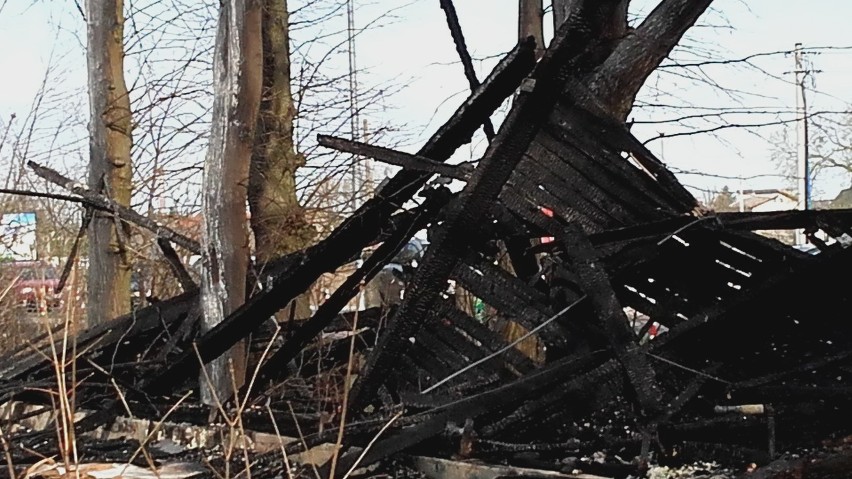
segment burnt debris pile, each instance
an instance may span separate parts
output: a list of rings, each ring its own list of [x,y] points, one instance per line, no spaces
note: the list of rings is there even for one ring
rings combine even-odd
[[[852,417],[844,413],[852,399],[852,322],[847,320],[852,292],[843,278],[852,265],[852,211],[795,211],[771,213],[716,213],[702,208],[657,158],[620,123],[599,113],[571,80],[582,52],[564,28],[537,63],[532,42],[521,42],[415,155],[332,137],[320,137],[322,145],[401,166],[401,170],[337,229],[316,245],[275,262],[259,282],[266,286],[212,331],[200,334],[198,296],[194,289],[77,335],[73,354],[75,407],[85,413],[75,424],[78,435],[109,424],[121,415],[207,424],[210,411],[191,398],[173,407],[188,391],[198,389],[201,367],[246,338],[253,342],[248,381],[225,407],[240,407],[244,429],[304,438],[286,446],[289,454],[337,440],[343,422],[341,452],[317,467],[323,478],[390,459],[425,456],[562,471],[579,470],[610,477],[636,472],[651,458],[661,461],[718,460],[730,464],[767,463],[786,451],[817,445],[852,432]],[[1,400],[51,406],[48,390],[56,387],[55,349],[63,342],[58,332],[4,355],[0,377]],[[384,301],[382,307],[358,311],[344,310],[419,231],[428,230],[429,245],[405,281],[402,297]],[[308,319],[289,316],[287,307],[321,276],[357,259],[368,246],[370,251]],[[513,94],[512,109],[479,162],[459,165],[444,163]],[[57,446],[55,429],[10,432],[10,457],[25,464],[39,460],[34,452]],[[820,249],[811,255],[752,232],[775,229],[805,229]],[[253,475],[282,470],[281,450],[258,455]],[[464,183],[457,194],[431,180],[437,176]],[[335,401],[318,400],[324,382],[333,383]]]

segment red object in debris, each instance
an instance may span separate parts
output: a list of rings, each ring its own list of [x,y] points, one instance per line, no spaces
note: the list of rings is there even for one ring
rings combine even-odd
[[[544,207],[540,207],[541,212],[546,216],[550,217],[554,217],[554,213],[551,209]],[[547,236],[549,237],[544,237],[540,238],[541,244],[553,242],[555,238],[551,236]]]
[[[55,269],[48,264],[38,261],[15,261],[6,263],[0,263],[0,276],[6,286],[9,281],[13,283],[11,287],[16,303],[24,307],[29,311],[44,313],[59,307],[61,303],[61,295],[55,293],[55,289],[59,282],[58,276]]]
[[[659,331],[659,323],[655,322],[654,321],[648,330],[648,335],[649,339],[653,339],[658,335]]]

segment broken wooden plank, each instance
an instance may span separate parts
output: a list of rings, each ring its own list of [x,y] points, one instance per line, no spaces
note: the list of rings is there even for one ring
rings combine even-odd
[[[560,472],[509,466],[484,464],[480,463],[420,456],[414,456],[409,459],[410,464],[416,469],[431,479],[496,479],[513,477],[517,478],[524,477],[546,479],[609,479],[602,476],[587,474],[565,474]]]
[[[86,204],[117,215],[123,220],[134,224],[150,231],[160,238],[166,239],[175,243],[196,254],[200,254],[201,248],[198,242],[181,234],[138,213],[131,209],[118,204],[111,199],[93,192],[84,186],[50,168],[28,160],[27,165],[39,176],[78,195],[85,200]]]
[[[318,135],[317,140],[319,145],[339,151],[365,157],[369,157],[382,162],[398,166],[412,171],[442,175],[449,178],[466,181],[474,169],[471,163],[456,165],[451,165],[436,161],[426,157],[407,153],[383,147],[372,145],[362,142],[345,139],[328,135]]]

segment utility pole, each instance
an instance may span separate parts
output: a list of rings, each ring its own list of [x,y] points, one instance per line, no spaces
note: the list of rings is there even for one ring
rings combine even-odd
[[[809,159],[809,146],[808,123],[805,79],[812,72],[805,67],[802,43],[796,43],[794,50],[796,93],[796,104],[797,132],[796,136],[797,146],[797,164],[798,198],[797,210],[810,210],[810,199],[811,193]],[[802,229],[796,231],[796,243],[802,245],[808,241]]]
[[[349,66],[348,77],[349,83],[350,119],[351,139],[354,141],[360,141],[359,122],[358,89],[355,44],[354,0],[347,0],[347,14],[348,56]],[[359,192],[358,181],[359,157],[353,154],[351,169],[351,190],[350,207],[353,212],[357,209],[357,197]]]

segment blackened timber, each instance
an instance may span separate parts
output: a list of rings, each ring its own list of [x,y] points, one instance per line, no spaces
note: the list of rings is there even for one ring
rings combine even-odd
[[[532,329],[546,321],[553,313],[544,306],[548,300],[544,295],[533,296],[528,294],[525,299],[522,288],[528,289],[528,293],[534,292],[519,280],[511,277],[508,273],[493,265],[488,270],[490,274],[476,271],[475,267],[460,262],[453,270],[452,277],[459,281],[467,289],[486,303],[500,310],[505,317],[518,323],[528,330]],[[542,339],[550,346],[563,347],[566,343],[566,332],[555,322],[545,327],[541,332]]]
[[[505,345],[505,340],[490,329],[465,313],[450,305],[450,309],[445,313],[448,320],[460,331],[477,341],[490,353],[494,353],[502,349]],[[500,355],[507,367],[522,374],[527,373],[535,368],[534,363],[516,349],[512,348]]]
[[[694,197],[677,179],[674,174],[639,141],[629,132],[624,124],[614,121],[610,118],[601,117],[581,111],[572,112],[582,118],[581,124],[587,125],[587,128],[592,128],[598,133],[597,137],[604,139],[614,148],[631,153],[633,157],[656,181],[662,191],[674,201],[680,204],[680,209],[691,211],[699,205]]]
[[[601,192],[610,196],[614,201],[618,201],[645,220],[653,219],[652,214],[658,219],[666,218],[663,214],[653,212],[660,210],[671,213],[683,213],[673,208],[674,204],[666,199],[652,178],[631,165],[614,151],[603,149],[597,137],[592,136],[587,130],[567,127],[566,120],[559,120],[558,124],[549,123],[538,139],[539,144],[554,153],[572,148],[568,164],[582,174],[584,178],[599,188]],[[562,106],[565,111],[569,108]]]
[[[525,173],[529,176],[538,176],[541,181],[546,181],[556,191],[571,199],[564,203],[582,212],[600,225],[624,224],[630,216],[618,202],[610,200],[606,195],[595,194],[599,192],[590,189],[576,172],[570,171],[570,166],[563,162],[561,158],[548,150],[533,146],[525,161],[520,164],[516,173]]]
[[[450,373],[468,364],[468,359],[458,351],[451,348],[447,344],[440,340],[432,333],[430,329],[422,329],[414,340],[415,344],[419,344],[428,350],[437,360],[451,369]]]
[[[528,283],[533,281],[539,269],[535,256],[530,251],[531,244],[528,238],[514,236],[506,238],[503,241],[512,269],[518,277]]]
[[[545,131],[539,134],[534,148],[530,150],[530,156],[539,164],[548,170],[553,170],[555,175],[572,184],[580,197],[619,218],[618,222],[609,224],[632,223],[654,219],[660,217],[655,211],[657,204],[645,197],[646,191],[639,196],[618,171],[610,171],[605,164],[624,161],[621,157],[607,150],[597,152],[598,157],[591,157],[589,149],[581,149],[571,143],[556,138]],[[572,203],[579,201],[572,196]]]
[[[197,303],[197,291],[191,291],[135,311],[100,325],[94,326],[78,334],[76,338],[77,351],[92,351],[95,345],[98,351],[109,347],[117,350],[120,345],[116,343],[122,338],[131,338],[142,332],[171,325],[185,316]],[[6,380],[33,374],[39,371],[52,370],[53,364],[50,359],[54,348],[62,348],[61,344],[63,340],[60,336],[53,344],[32,353],[24,357],[18,357],[11,363],[11,367],[0,372],[0,379]]]
[[[409,287],[410,291],[370,356],[353,389],[353,409],[358,410],[372,400],[383,378],[392,367],[393,358],[401,353],[409,343],[406,338],[413,337],[423,325],[423,320],[439,298],[453,269],[477,236],[476,225],[489,211],[491,206],[544,122],[553,103],[552,99],[571,70],[568,63],[585,49],[592,32],[577,27],[578,19],[573,24],[568,21],[556,36],[552,45],[516,98],[515,103],[498,135],[490,145],[479,165],[458,198],[459,207],[453,210],[450,217],[438,231]]]
[[[392,215],[422,187],[431,175],[417,172],[403,171],[395,175],[388,183],[331,233],[328,237],[309,250],[312,254],[301,258],[297,265],[289,269],[280,277],[273,278],[272,287],[254,296],[196,342],[196,347],[203,363],[207,363],[218,357],[304,291],[325,272],[335,269],[361,250],[364,246],[374,240]],[[522,42],[503,59],[488,78],[421,149],[418,155],[441,161],[448,159],[457,148],[469,140],[479,126],[517,87],[521,80],[534,64],[534,42]],[[158,375],[162,385],[173,384],[193,375],[200,367],[194,351],[187,351],[164,368]]]
[[[852,267],[852,248],[848,248],[832,254],[821,254],[807,262],[796,265],[795,270],[785,270],[766,279],[750,290],[744,290],[733,296],[724,304],[713,304],[701,311],[693,314],[690,318],[652,342],[654,349],[666,347],[669,343],[680,342],[681,338],[694,333],[706,325],[739,315],[743,315],[760,311],[764,314],[769,314],[769,309],[782,310],[802,297],[811,297],[813,301],[835,287],[830,279]]]
[[[666,423],[683,409],[685,405],[695,397],[709,378],[717,372],[721,367],[721,363],[714,363],[705,368],[702,372],[703,374],[696,375],[682,391],[670,400],[660,413],[660,414],[653,422],[657,424]]]
[[[398,166],[413,171],[441,175],[450,178],[466,181],[474,168],[472,164],[451,165],[436,161],[425,157],[402,152],[388,148],[372,145],[366,143],[325,135],[318,135],[318,141],[319,145],[339,151],[372,158],[378,161]]]
[[[767,230],[785,230],[818,226],[820,221],[827,219],[831,219],[847,224],[852,224],[852,209],[842,209],[838,210],[799,210],[772,212],[731,212],[717,213],[701,218],[702,226],[742,231]],[[697,218],[690,216],[678,217],[612,229],[593,234],[590,239],[597,245],[608,243],[626,241],[651,237],[663,237],[669,235],[682,228],[696,222]]]
[[[591,227],[595,226],[581,212],[568,208],[563,208],[562,204],[547,191],[541,189],[522,175],[515,174],[507,183],[500,195],[500,200],[508,210],[532,225],[539,226],[540,220],[544,215],[542,207],[557,211],[564,217],[583,222]]]
[[[450,197],[450,192],[445,188],[428,191],[426,200],[408,219],[409,225],[402,225],[353,273],[337,289],[317,310],[311,318],[299,327],[281,348],[273,354],[261,368],[259,377],[266,377],[270,372],[283,369],[289,361],[295,358],[309,342],[315,338],[323,329],[330,325],[338,313],[360,290],[361,285],[368,282],[393,258],[415,233],[427,225],[432,219],[438,210],[446,204]]]
[[[604,268],[597,258],[597,253],[584,233],[578,226],[571,223],[560,223],[554,220],[554,225],[559,224],[555,237],[564,245],[571,269],[580,277],[581,285],[589,298],[614,352],[622,366],[635,393],[639,404],[646,413],[653,414],[659,409],[661,395],[654,372],[640,348],[622,307],[619,302]]]
[[[444,10],[450,32],[454,42],[456,49],[462,63],[466,79],[468,80],[471,90],[475,91],[480,84],[475,71],[471,57],[467,48],[465,39],[460,24],[457,13],[453,4],[452,0],[440,0],[441,8]],[[483,131],[490,142],[495,136],[495,131],[490,119],[486,119],[483,123]],[[542,45],[536,45],[536,48],[542,48]]]
[[[453,350],[458,352],[466,358],[465,365],[471,362],[484,358],[486,353],[483,349],[478,347],[458,332],[450,325],[441,322],[429,331],[437,339],[446,344]],[[499,372],[502,367],[493,363],[489,363],[483,368],[495,372]]]
[[[158,238],[157,243],[161,250],[174,275],[176,276],[184,292],[187,291],[197,290],[198,286],[193,279],[181,261],[177,253],[171,245],[170,241],[163,238]]]
[[[135,224],[152,232],[160,238],[164,238],[175,243],[196,254],[200,254],[201,248],[197,241],[191,239],[136,212],[131,209],[118,204],[111,199],[90,190],[86,187],[62,175],[56,171],[28,160],[27,165],[39,176],[78,195],[85,200],[86,204],[101,210],[108,211],[125,221]]]
[[[410,427],[404,428],[376,442],[361,459],[357,451],[350,451],[342,456],[338,465],[340,470],[348,470],[357,460],[362,465],[368,465],[376,461],[409,448],[444,431],[448,422],[462,422],[469,418],[474,420],[481,415],[533,397],[539,396],[550,387],[562,380],[570,371],[589,366],[589,361],[595,359],[592,354],[582,358],[565,358],[549,364],[543,368],[516,380],[474,395],[470,395],[418,415],[426,418]]]

